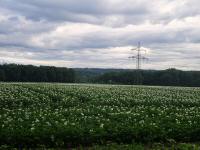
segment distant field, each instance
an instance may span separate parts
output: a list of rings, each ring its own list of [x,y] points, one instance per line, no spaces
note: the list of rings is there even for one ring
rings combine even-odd
[[[120,86],[98,85],[79,85],[57,84],[14,84],[10,83],[6,84],[2,83],[0,85],[0,145],[9,145],[17,147],[26,147],[24,146],[37,147],[43,146],[52,147],[69,147],[81,145],[90,146],[94,144],[121,143],[134,143],[173,142],[188,142],[192,143],[200,140],[200,88],[157,87],[133,86]]]

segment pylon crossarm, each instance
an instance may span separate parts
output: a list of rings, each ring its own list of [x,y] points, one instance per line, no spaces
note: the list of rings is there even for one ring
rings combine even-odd
[[[133,50],[138,50],[138,48],[133,48],[135,49],[130,49]]]
[[[147,50],[141,47],[141,43],[139,41],[138,46],[137,48],[130,49],[133,51],[137,51],[137,54],[134,56],[128,57],[135,60],[136,60],[136,69],[139,70],[141,69],[141,66],[142,62],[140,61],[144,60],[148,60],[148,58],[147,58],[143,56],[142,56],[141,52],[144,51],[146,54]]]
[[[135,59],[137,57],[134,56],[132,56],[130,57],[127,58]]]
[[[145,57],[141,57],[141,59],[145,60],[149,60],[149,59]]]

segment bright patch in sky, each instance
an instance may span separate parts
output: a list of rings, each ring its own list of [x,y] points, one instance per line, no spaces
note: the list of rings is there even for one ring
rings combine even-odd
[[[143,69],[160,69],[175,68],[187,70],[200,70],[200,17],[199,0],[163,0],[161,1],[155,0],[86,0],[82,1],[78,0],[58,0],[54,1],[46,0],[0,0],[0,62],[4,62],[24,64],[45,65],[50,65],[70,67],[115,68],[135,68],[135,62],[127,58],[134,54],[130,49],[137,46],[138,41],[141,41],[143,48],[148,51],[145,56],[149,58],[149,61],[143,62]]]

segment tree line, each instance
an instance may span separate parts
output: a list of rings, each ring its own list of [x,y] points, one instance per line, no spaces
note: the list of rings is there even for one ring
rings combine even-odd
[[[3,64],[1,65],[0,66],[0,81],[11,82],[56,82],[71,83],[75,82],[75,71],[72,69],[70,69],[62,67],[41,66],[37,67],[37,66],[30,65],[26,65],[8,64]]]
[[[51,82],[70,83],[74,83],[74,82],[78,83],[82,82],[87,83],[92,83],[115,84],[139,85],[147,85],[170,86],[189,86],[200,87],[200,71],[183,71],[174,69],[160,70],[154,71],[156,70],[138,70],[140,71],[135,70],[131,71],[132,70],[110,69],[71,69],[62,67],[42,66],[25,65],[9,64],[2,64],[0,67],[0,81],[9,82]]]
[[[149,85],[168,86],[188,86],[192,87],[192,86],[196,87],[200,87],[200,71],[184,71],[173,69],[168,69],[166,70],[159,71],[151,70],[142,70],[138,71],[136,70],[132,71],[116,72],[111,72],[105,73],[102,75],[97,76],[93,81],[97,83],[114,84],[127,84],[131,85],[135,84],[144,85]]]

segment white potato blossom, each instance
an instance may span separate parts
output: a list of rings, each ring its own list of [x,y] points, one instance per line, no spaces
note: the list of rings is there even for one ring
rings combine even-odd
[[[103,128],[104,126],[103,122],[101,125],[100,123],[100,128]]]
[[[152,133],[154,137],[158,137],[161,135],[168,135],[175,132],[179,135],[179,129],[185,133],[188,138],[199,129],[200,107],[200,88],[153,87],[138,86],[120,86],[98,85],[77,85],[55,84],[28,84],[12,83],[6,84],[0,83],[0,129],[1,133],[7,133],[4,138],[10,140],[9,134],[20,133],[22,135],[30,135],[30,138],[37,139],[42,134],[46,134],[52,142],[57,142],[57,135],[66,135],[71,134],[76,137],[81,137],[85,133],[89,133],[88,136],[97,134],[100,137],[111,132],[116,135],[120,132],[127,131],[127,136],[134,133],[139,134],[143,131]]]

